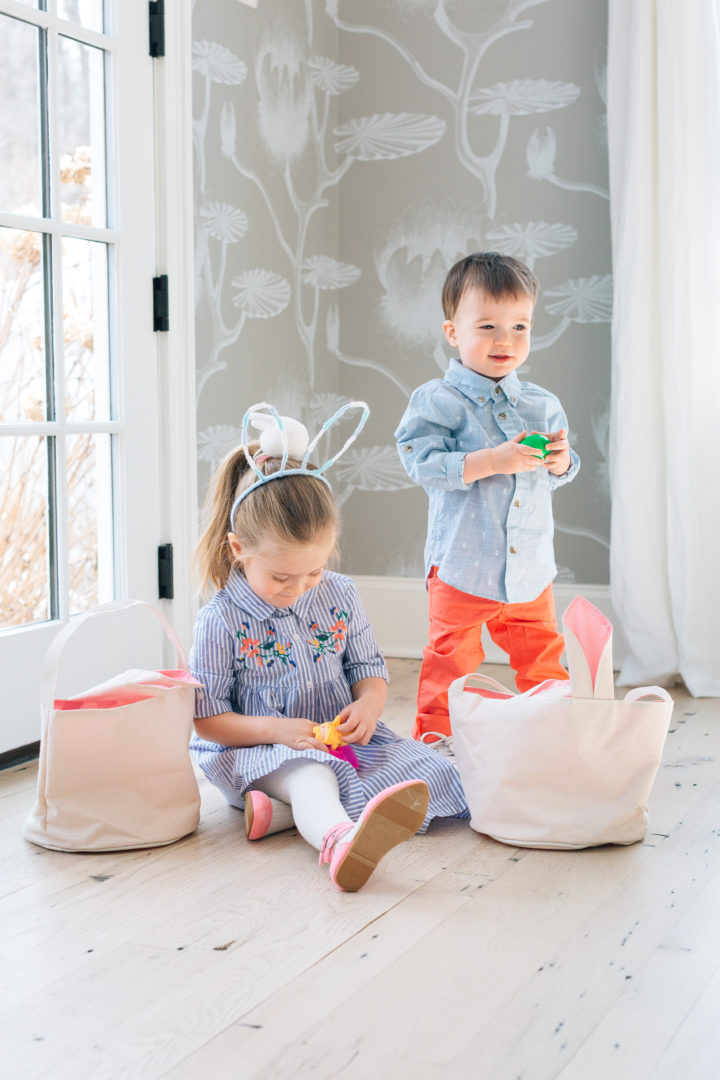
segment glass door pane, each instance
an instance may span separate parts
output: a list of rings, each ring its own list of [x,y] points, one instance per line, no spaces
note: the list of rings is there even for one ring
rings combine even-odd
[[[63,221],[102,226],[106,224],[104,55],[102,50],[61,35],[58,41],[58,112],[57,125],[60,154],[61,211]]]
[[[152,323],[152,279],[155,273],[154,222],[153,62],[148,54],[147,3],[139,0],[54,0],[39,7],[0,0],[0,665],[6,678],[0,721],[0,752],[38,739],[40,672],[47,647],[63,623],[100,603],[124,596],[156,601],[160,510],[157,355]],[[129,636],[118,622],[111,632],[85,638],[68,690],[74,692],[117,671],[101,671],[102,665],[151,666],[160,662],[160,633],[142,626]],[[104,34],[104,7],[111,9],[113,34]],[[141,655],[126,656],[128,646],[144,645]]]
[[[44,255],[45,243],[44,233],[0,227],[0,423],[38,422],[47,419],[48,410],[45,319],[47,306],[46,285],[47,262]]]
[[[81,613],[113,597],[114,589],[113,558],[111,445],[110,436],[85,434],[68,436],[66,452],[67,499],[68,511],[68,559],[70,615]]]
[[[39,57],[40,53],[40,31],[30,24],[2,14],[0,18],[0,98],[13,106],[0,109],[0,210],[38,215],[42,212],[42,191]]]
[[[64,387],[66,417],[70,420],[110,420],[108,276],[108,262],[107,245],[85,240],[65,238],[62,243]]]
[[[48,569],[50,564],[47,480],[48,476],[47,439],[40,437],[6,437],[0,437],[0,598],[0,628],[17,627],[49,619],[51,613]]]
[[[90,30],[103,31],[103,0],[58,0],[58,14],[60,18],[69,20]]]

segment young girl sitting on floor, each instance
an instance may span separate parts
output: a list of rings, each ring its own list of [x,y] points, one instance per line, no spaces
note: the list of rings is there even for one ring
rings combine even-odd
[[[418,742],[400,738],[379,720],[385,702],[387,671],[356,589],[349,577],[324,569],[337,549],[338,515],[324,472],[357,436],[369,413],[364,402],[347,404],[330,419],[308,447],[306,430],[262,402],[244,414],[242,444],[222,462],[208,496],[208,520],[197,549],[202,581],[219,589],[197,617],[189,667],[204,689],[197,691],[195,734],[191,747],[202,770],[233,806],[244,807],[246,831],[251,840],[294,824],[305,840],[319,850],[336,886],[354,892],[365,883],[384,854],[417,831],[424,832],[433,816],[470,817],[455,765]],[[348,409],[362,407],[364,416],[340,452],[317,471],[307,461],[321,435]],[[353,752],[333,757],[312,729],[337,717],[341,741]],[[260,445],[246,445],[249,421],[265,430]]]

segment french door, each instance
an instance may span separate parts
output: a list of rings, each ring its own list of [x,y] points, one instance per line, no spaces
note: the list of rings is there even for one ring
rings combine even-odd
[[[160,442],[157,337],[153,330],[152,279],[156,275],[152,60],[148,52],[148,4],[142,0],[0,0],[0,753],[31,743],[39,737],[39,680],[45,650],[60,626],[73,616],[113,598],[157,599],[157,548],[160,537]],[[109,619],[107,626],[80,639],[69,661],[69,693],[116,672],[126,653],[131,666],[147,666],[147,656],[159,650],[155,629]],[[142,665],[131,655],[139,642],[146,644]]]

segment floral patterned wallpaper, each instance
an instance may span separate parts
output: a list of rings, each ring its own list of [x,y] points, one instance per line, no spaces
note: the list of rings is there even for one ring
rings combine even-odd
[[[607,0],[323,0],[260,0],[256,10],[234,0],[204,0],[193,8],[194,132],[196,179],[196,323],[199,488],[201,497],[216,463],[239,439],[242,412],[253,401],[268,400],[305,422],[312,434],[341,403],[362,397],[373,411],[360,439],[333,469],[332,484],[344,511],[343,566],[351,573],[421,577],[426,515],[426,495],[410,485],[397,456],[392,435],[413,387],[442,373],[451,354],[441,335],[440,287],[451,264],[470,250],[497,249],[517,256],[532,266],[541,283],[531,356],[519,374],[554,390],[563,401],[583,467],[576,481],[555,495],[556,543],[560,582],[608,582],[609,492],[607,472],[611,291],[605,114],[605,50]]]

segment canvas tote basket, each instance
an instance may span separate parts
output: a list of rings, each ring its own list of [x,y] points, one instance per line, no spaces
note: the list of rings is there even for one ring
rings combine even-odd
[[[97,852],[158,846],[172,843],[196,829],[199,819],[200,797],[188,750],[194,712],[194,687],[198,685],[189,672],[181,644],[164,616],[152,605],[130,600],[106,604],[76,618],[54,637],[43,666],[41,693],[42,723],[37,800],[25,823],[24,837],[39,845],[57,850]],[[144,606],[161,622],[177,653],[177,669],[166,671],[131,670],[68,700],[55,700],[61,659],[68,641],[83,627],[108,613]]]
[[[647,799],[657,772],[673,708],[671,696],[659,686],[629,690],[624,699],[615,701],[612,665],[612,625],[591,603],[579,596],[570,603],[563,617],[570,681],[551,680],[517,696],[488,677],[476,673],[457,680],[449,687],[449,708],[457,762],[470,810],[472,828],[506,844],[543,848],[580,848],[608,843],[631,844],[644,838],[647,828]]]

